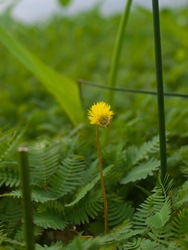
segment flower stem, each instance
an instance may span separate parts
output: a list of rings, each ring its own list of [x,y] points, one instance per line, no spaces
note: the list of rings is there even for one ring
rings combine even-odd
[[[160,26],[159,7],[158,0],[152,0],[153,12],[153,16],[154,36],[155,51],[156,71],[157,87],[158,107],[158,112],[159,128],[160,148],[161,168],[161,175],[163,181],[167,171],[166,148],[166,139],[165,124],[164,103],[163,79],[162,60],[160,32]]]
[[[105,230],[105,234],[109,233],[108,232],[108,207],[106,195],[104,181],[102,165],[101,153],[100,146],[99,137],[98,126],[96,126],[96,139],[98,155],[99,165],[100,174],[101,186],[103,199],[104,205],[104,220]]]
[[[123,42],[123,38],[124,34],[127,24],[131,6],[132,0],[127,0],[123,14],[120,22],[118,31],[115,45],[113,53],[112,59],[109,76],[109,83],[108,81],[109,86],[115,86],[116,79],[118,67],[119,60],[121,52]],[[109,103],[113,106],[114,96],[114,91],[109,90],[108,93],[107,99]]]
[[[18,151],[20,154],[20,171],[21,187],[23,199],[23,207],[24,227],[24,233],[26,244],[26,250],[33,250],[35,249],[34,244],[34,231],[32,217],[32,211],[31,196],[31,192],[29,182],[29,174],[28,155],[28,148],[24,147],[20,147],[18,150]]]

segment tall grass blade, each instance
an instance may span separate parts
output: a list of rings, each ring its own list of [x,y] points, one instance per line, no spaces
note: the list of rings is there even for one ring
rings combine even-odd
[[[165,176],[167,171],[166,148],[166,134],[165,127],[164,100],[163,79],[162,58],[161,48],[160,27],[159,7],[158,0],[152,0],[153,16],[154,36],[155,52],[156,72],[157,88],[158,108],[158,115],[159,127],[160,147],[161,168],[162,180]]]
[[[124,11],[120,22],[116,40],[115,46],[112,58],[111,66],[109,76],[109,83],[108,81],[109,86],[115,86],[117,76],[118,66],[120,56],[123,42],[123,39],[125,31],[127,24],[131,6],[132,0],[127,0],[127,2],[125,6],[125,10]],[[110,90],[108,91],[107,102],[110,103],[112,107],[113,106],[114,98],[114,92]]]
[[[56,72],[43,63],[40,59],[36,57],[32,54],[22,45],[14,38],[2,27],[0,25],[0,41],[19,61],[29,70],[42,82],[45,87],[55,98],[60,104],[63,109],[73,124],[76,125],[79,123],[83,122],[83,111],[79,94],[79,90],[77,84],[69,78]],[[15,84],[20,81],[19,79],[15,79]]]
[[[18,151],[20,154],[20,177],[22,193],[23,201],[23,207],[24,227],[24,232],[26,244],[26,250],[33,250],[35,249],[34,242],[34,230],[32,214],[31,192],[31,191],[29,179],[29,174],[28,155],[28,149],[24,147],[20,147],[18,150]]]

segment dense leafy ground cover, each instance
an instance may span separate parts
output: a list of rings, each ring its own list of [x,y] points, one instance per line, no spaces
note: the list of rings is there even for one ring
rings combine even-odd
[[[113,108],[115,116],[108,130],[100,130],[106,190],[109,207],[109,235],[103,235],[103,203],[100,188],[94,127],[87,122],[87,110],[92,103],[106,99],[107,90],[96,88],[81,84],[81,95],[83,114],[79,113],[80,107],[74,106],[69,99],[69,88],[73,84],[64,79],[66,84],[54,82],[49,83],[43,74],[51,77],[49,71],[37,62],[35,69],[28,60],[22,61],[23,52],[11,43],[2,43],[0,49],[0,98],[1,102],[0,115],[1,136],[0,153],[0,171],[1,198],[0,203],[1,249],[24,249],[23,238],[23,227],[19,171],[19,162],[17,147],[23,145],[29,147],[29,165],[30,165],[36,249],[49,249],[53,250],[72,249],[187,249],[188,241],[187,215],[188,187],[187,177],[188,173],[188,134],[187,130],[188,120],[188,107],[186,98],[165,96],[165,107],[167,138],[168,176],[163,184],[159,176],[160,171],[158,131],[157,103],[155,95],[116,92]],[[28,26],[15,22],[6,13],[0,17],[2,26],[31,53],[57,72],[67,76],[75,82],[82,79],[101,84],[107,85],[113,48],[120,16],[102,17],[97,9],[87,13],[83,13],[71,18],[54,17],[48,22]],[[131,12],[127,30],[125,35],[118,73],[117,85],[126,88],[156,91],[152,14],[148,10],[137,8]],[[188,43],[186,31],[188,27],[188,9],[179,10],[164,9],[161,13],[161,30],[165,92],[187,93],[188,67]],[[64,98],[75,114],[75,120],[70,118],[64,108]],[[5,32],[1,30],[0,36],[5,38]],[[58,83],[60,88],[51,91]],[[62,102],[59,92],[62,88]],[[60,78],[53,75],[52,80]],[[25,59],[31,58],[26,55]],[[78,119],[77,111],[80,115]]]

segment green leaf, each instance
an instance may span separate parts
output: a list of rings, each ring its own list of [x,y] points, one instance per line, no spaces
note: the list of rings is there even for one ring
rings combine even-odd
[[[96,184],[100,179],[100,175],[98,173],[97,177],[94,178],[93,181],[92,181],[78,191],[78,192],[75,199],[70,203],[65,205],[68,207],[68,206],[72,206],[79,202]],[[115,165],[111,165],[107,167],[106,167],[103,172],[103,176],[105,176],[111,171],[114,166]]]
[[[127,204],[123,201],[117,198],[115,199],[109,200],[108,207],[108,216],[109,226],[112,227],[119,225],[121,223],[126,219],[130,219],[132,216],[134,211],[133,207],[129,204]]]
[[[146,142],[140,147],[139,148],[134,145],[129,147],[128,148],[126,151],[126,156],[129,162],[133,165],[138,165],[138,163],[142,160],[148,160],[150,155],[155,153],[159,152],[159,138],[158,136],[154,136],[151,140]]]
[[[49,184],[49,191],[53,193],[54,195],[55,196],[59,198],[64,196],[71,192],[72,192],[78,188],[78,186],[81,186],[82,182],[82,176],[85,166],[85,161],[81,158],[83,157],[75,156],[74,157],[65,159],[59,167],[59,168],[52,177]]]
[[[10,35],[4,28],[0,26],[0,41],[19,61],[29,70],[42,82],[45,87],[55,98],[60,104],[63,109],[73,124],[76,125],[79,123],[83,122],[83,111],[79,94],[79,89],[77,84],[69,78],[65,76],[58,73],[43,63],[40,59],[36,57],[32,54],[23,46]]]
[[[173,228],[174,236],[177,238],[185,238],[188,234],[188,208],[183,208],[183,209],[179,211],[177,217],[175,217],[173,223],[174,227]]]
[[[36,143],[30,147],[29,156],[30,176],[30,180],[33,186],[34,185],[42,185],[46,186],[49,180],[54,173],[58,167],[59,161],[58,163],[59,158],[58,151],[58,144],[53,143],[49,144],[48,141],[44,140]]]
[[[58,241],[54,243],[53,242],[51,246],[46,245],[46,244],[43,246],[42,246],[38,244],[35,245],[36,249],[37,250],[62,250],[63,244],[62,242]]]
[[[23,134],[24,132],[24,130],[20,131],[16,131],[15,129],[4,130],[0,129],[0,162],[4,161],[4,158],[5,160],[7,154],[11,151],[11,149],[15,147],[15,145],[16,145]]]
[[[171,208],[169,202],[165,201],[164,205],[163,206],[160,210],[160,211],[155,214],[152,216],[146,219],[147,223],[150,227],[161,228],[167,223],[170,218],[171,212]]]
[[[92,193],[92,190],[82,199],[72,207],[69,206],[64,209],[66,219],[73,225],[78,225],[86,223],[89,223],[91,219],[94,220],[99,216],[103,208],[103,206],[102,193],[100,189],[98,191],[94,190]]]
[[[66,224],[66,223],[63,216],[61,214],[55,213],[53,212],[55,211],[48,211],[41,213],[37,213],[34,217],[34,223],[38,226],[43,227],[45,229],[49,228],[63,230],[65,228]]]
[[[43,203],[54,200],[57,198],[51,193],[43,190],[37,189],[33,189],[31,195],[32,202],[33,201]],[[12,192],[8,193],[7,193],[0,195],[0,197],[7,197],[5,196],[16,198],[21,198],[22,196],[21,190],[13,190]]]
[[[174,198],[174,207],[179,208],[184,204],[186,204],[188,201],[188,180],[185,181],[185,182],[177,191]]]
[[[160,165],[160,164],[159,160],[154,159],[150,159],[149,161],[142,163],[139,165],[130,170],[125,177],[121,180],[121,184],[126,184],[130,182],[133,182],[139,180],[144,179],[149,175],[153,175],[153,171],[157,169]]]

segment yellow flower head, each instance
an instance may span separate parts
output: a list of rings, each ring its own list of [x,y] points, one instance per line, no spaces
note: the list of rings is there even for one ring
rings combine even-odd
[[[90,124],[95,124],[99,126],[104,128],[108,127],[108,126],[111,122],[112,118],[114,114],[113,111],[110,110],[111,106],[104,102],[97,102],[97,103],[92,105],[90,109],[88,111],[88,119],[90,120]]]

